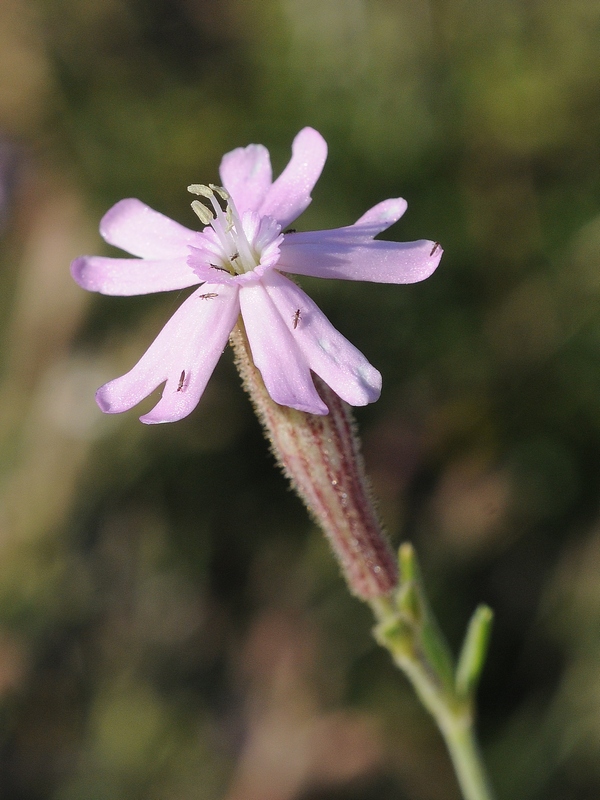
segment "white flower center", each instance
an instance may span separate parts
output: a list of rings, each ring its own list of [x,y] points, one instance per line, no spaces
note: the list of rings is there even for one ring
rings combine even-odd
[[[194,184],[188,187],[188,191],[207,199],[212,206],[213,212],[203,203],[198,200],[194,200],[191,205],[201,222],[212,227],[220,243],[223,253],[223,269],[234,275],[238,275],[253,271],[260,263],[261,253],[257,251],[247,236],[232,198],[224,188],[212,184],[208,185]],[[225,211],[221,206],[218,198],[225,202]]]

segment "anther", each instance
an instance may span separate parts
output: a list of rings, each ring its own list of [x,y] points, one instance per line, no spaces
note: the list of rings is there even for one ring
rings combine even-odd
[[[209,188],[218,195],[226,202],[230,199],[230,195],[223,187],[212,184],[209,184]]]
[[[214,216],[210,210],[198,200],[193,200],[191,206],[194,211],[204,225],[209,225],[214,220]]]
[[[229,232],[235,227],[234,222],[233,212],[230,205],[228,204],[226,209],[226,213],[225,215],[227,223],[226,232]]]
[[[205,197],[209,199],[213,197],[214,191],[210,187],[200,184],[193,184],[187,187],[188,192],[196,195]]]

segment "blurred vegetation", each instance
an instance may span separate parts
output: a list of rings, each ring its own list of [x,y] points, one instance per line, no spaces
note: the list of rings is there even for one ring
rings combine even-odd
[[[135,196],[192,227],[187,184],[215,180],[222,153],[253,141],[268,145],[277,171],[286,163],[292,138],[304,124],[319,129],[330,144],[330,158],[299,228],[347,225],[378,200],[401,195],[410,201],[406,217],[388,233],[397,239],[435,238],[447,251],[435,276],[410,288],[305,280],[316,301],[385,376],[382,400],[358,413],[369,470],[391,537],[415,542],[444,629],[455,646],[474,605],[487,601],[498,616],[480,696],[481,738],[501,800],[588,800],[600,794],[600,6],[592,0],[220,0],[4,0],[0,6],[0,381],[0,787],[8,800],[456,800],[457,790],[440,738],[405,682],[371,640],[369,613],[349,597],[325,543],[277,472],[228,356],[222,360],[196,413],[174,426],[145,427],[131,414],[103,417],[92,399],[97,386],[131,367],[181,300],[177,294],[127,299],[89,296],[70,281],[68,262],[81,253],[103,252],[96,225],[103,211],[122,197]]]

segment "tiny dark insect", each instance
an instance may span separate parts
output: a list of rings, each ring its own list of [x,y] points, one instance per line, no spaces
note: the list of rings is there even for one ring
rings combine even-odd
[[[302,310],[298,309],[294,312],[293,319],[293,328],[296,329],[301,318],[301,311]]]
[[[232,261],[238,258],[239,258],[239,252],[235,251],[231,257],[230,256],[230,261]]]
[[[297,229],[293,228],[289,228],[283,232],[285,233],[283,234],[292,234],[297,232]]]
[[[223,271],[229,274],[230,274],[229,270],[227,268],[223,267],[210,263],[209,266],[214,269],[221,271]]]
[[[179,392],[183,391],[185,387],[185,384],[186,374],[184,369],[181,373],[176,391]]]
[[[435,254],[440,247],[440,246],[439,242],[435,242],[433,248],[431,249],[430,256],[431,257]]]
[[[218,297],[218,293],[210,292],[208,293],[201,294],[197,297],[199,297],[199,299],[210,299]]]

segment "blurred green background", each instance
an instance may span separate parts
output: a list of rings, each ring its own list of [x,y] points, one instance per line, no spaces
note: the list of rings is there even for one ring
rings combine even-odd
[[[390,537],[414,541],[444,630],[455,649],[475,604],[487,601],[498,615],[480,694],[480,736],[500,800],[591,800],[600,794],[600,3],[589,0],[2,0],[0,5],[0,322],[2,341],[0,400],[0,797],[21,800],[457,800],[457,790],[440,737],[406,683],[372,641],[368,611],[350,598],[325,543],[275,467],[227,352],[194,415],[174,425],[145,427],[136,418],[153,403],[119,417],[104,417],[94,404],[94,389],[134,364],[185,295],[114,299],[88,295],[71,281],[67,266],[77,254],[106,252],[96,229],[101,216],[116,200],[133,195],[188,226],[196,225],[186,185],[217,180],[220,156],[234,147],[260,141],[270,149],[276,172],[286,164],[293,136],[305,125],[315,126],[329,142],[330,157],[299,229],[347,225],[382,198],[405,196],[410,207],[389,238],[439,240],[447,252],[431,280],[409,287],[304,280],[303,284],[335,323],[384,374],[382,399],[358,413],[366,460]]]

